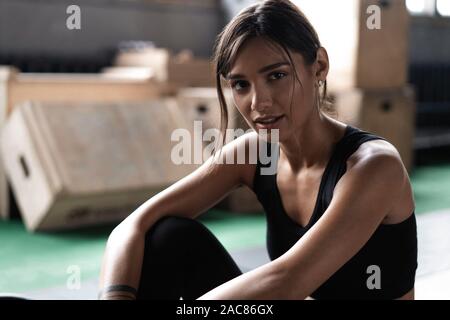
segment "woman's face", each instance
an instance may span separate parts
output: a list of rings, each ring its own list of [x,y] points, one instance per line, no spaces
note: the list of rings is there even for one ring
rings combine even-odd
[[[227,82],[232,90],[235,105],[251,127],[260,134],[263,128],[270,134],[270,129],[279,129],[279,138],[280,142],[290,137],[298,129],[304,126],[316,111],[316,84],[318,80],[311,66],[305,66],[304,60],[301,54],[289,51],[295,65],[295,69],[302,85],[297,80],[294,76],[294,69],[290,64],[286,55],[262,38],[251,38],[239,50],[235,61],[227,78]],[[292,96],[292,109],[290,108]]]

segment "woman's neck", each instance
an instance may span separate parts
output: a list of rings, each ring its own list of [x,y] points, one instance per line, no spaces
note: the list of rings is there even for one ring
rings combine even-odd
[[[290,139],[280,142],[280,160],[289,164],[291,170],[295,173],[305,169],[310,169],[317,166],[322,167],[326,165],[329,159],[334,144],[342,138],[345,130],[345,124],[332,119],[325,115],[321,115],[313,118],[317,120],[308,121],[307,125],[298,129]]]

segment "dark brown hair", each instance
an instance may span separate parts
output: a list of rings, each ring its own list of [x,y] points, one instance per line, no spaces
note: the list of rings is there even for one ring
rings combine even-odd
[[[236,58],[238,51],[247,40],[257,37],[263,37],[270,43],[280,48],[287,56],[295,71],[295,66],[288,49],[300,53],[308,66],[315,62],[317,55],[317,51],[321,46],[318,36],[312,25],[296,5],[287,0],[267,0],[252,5],[244,9],[227,24],[217,38],[214,47],[213,61],[215,68],[216,84],[221,110],[221,122],[220,129],[223,135],[223,143],[225,143],[225,131],[228,125],[228,111],[222,88],[222,79],[226,78]],[[327,84],[325,80],[321,97],[318,103],[322,111],[331,112],[331,108],[327,100]],[[293,72],[297,79],[301,83],[297,76],[297,72]]]

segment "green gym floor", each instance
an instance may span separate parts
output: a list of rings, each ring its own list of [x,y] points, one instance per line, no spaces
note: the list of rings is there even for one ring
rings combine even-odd
[[[0,221],[0,292],[19,293],[32,298],[47,299],[95,299],[97,281],[103,252],[107,237],[113,226],[93,228],[77,231],[46,234],[31,234],[27,232],[19,218],[8,221]],[[446,272],[446,279],[450,279],[450,261],[442,257],[441,250],[447,257],[450,247],[449,233],[450,223],[450,164],[438,164],[417,167],[410,176],[415,194],[419,231],[419,263],[418,276],[430,276],[437,272]],[[265,252],[265,231],[266,225],[263,213],[243,215],[224,211],[212,210],[201,216],[200,220],[213,232],[238,262],[244,271],[263,263],[268,259]],[[81,288],[71,288],[67,281],[70,281],[73,270],[80,270]],[[442,230],[441,234],[446,240],[436,239],[440,244],[440,249],[422,242],[426,240],[431,243],[440,225]],[[421,286],[427,290],[433,290],[433,281],[438,284],[442,282],[442,278],[430,278]],[[444,289],[439,289],[449,298],[449,292]],[[434,260],[440,260],[436,265]],[[423,220],[423,229],[420,223]]]

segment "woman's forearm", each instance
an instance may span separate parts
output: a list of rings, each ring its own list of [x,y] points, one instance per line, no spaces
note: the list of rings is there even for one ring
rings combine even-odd
[[[151,205],[151,201],[148,201],[130,215],[114,229],[108,239],[102,262],[99,287],[100,286],[99,299],[124,299],[129,298],[134,299],[139,285],[143,260],[146,233],[156,222],[160,217],[155,209]]]
[[[286,272],[278,261],[273,261],[241,275],[215,288],[198,298],[198,300],[256,300],[279,299],[288,299],[289,295],[289,287],[286,280]]]
[[[138,290],[142,263],[143,258],[145,235],[138,231],[120,226],[113,231],[108,240],[102,262],[102,267],[100,277],[100,299],[118,299],[135,298],[135,294],[131,288]]]

